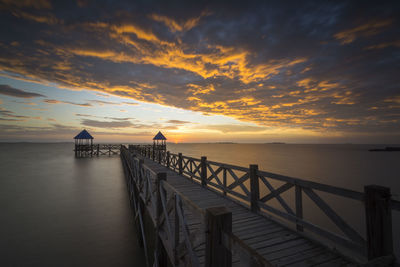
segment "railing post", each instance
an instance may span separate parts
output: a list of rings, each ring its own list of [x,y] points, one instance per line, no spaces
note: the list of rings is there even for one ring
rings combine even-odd
[[[170,153],[168,150],[167,152],[166,165],[168,169],[170,166]]]
[[[155,150],[153,146],[152,155],[152,160],[155,161]]]
[[[183,158],[182,160],[182,153],[178,153],[178,164],[179,174],[182,174],[183,173],[182,162]]]
[[[227,185],[227,171],[225,167],[223,169],[223,193],[226,197],[227,193],[226,191]]]
[[[392,225],[392,219],[390,203],[391,195],[390,188],[374,185],[364,186],[365,198],[366,219],[367,233],[367,251],[368,259],[371,260],[382,256],[393,255]]]
[[[201,178],[201,185],[205,187],[207,186],[207,157],[203,156],[201,158],[201,170],[200,174]]]
[[[295,185],[295,199],[296,213],[296,217],[302,219],[303,219],[303,214],[302,195],[302,189],[299,185]],[[296,224],[296,227],[297,231],[302,232],[304,231],[303,226],[299,224]]]
[[[167,260],[165,254],[162,250],[164,250],[163,244],[161,239],[159,235],[160,229],[161,227],[160,218],[162,214],[162,207],[161,190],[162,190],[164,194],[162,195],[166,196],[166,192],[164,188],[162,188],[162,182],[160,181],[166,181],[167,177],[166,173],[157,173],[157,178],[156,182],[157,190],[157,201],[156,205],[157,209],[156,219],[157,223],[156,228],[156,239],[155,250],[157,257],[153,260],[158,261],[158,265],[155,266],[167,266]]]
[[[205,266],[209,267],[213,266],[224,267],[232,266],[232,254],[229,239],[232,232],[232,213],[225,207],[213,207],[206,210],[206,221],[207,225],[206,238],[206,247]]]
[[[180,235],[179,237],[180,229],[180,222],[178,213],[178,209],[180,209],[182,208],[182,204],[177,193],[176,192],[174,196],[175,200],[175,206],[174,204],[175,213],[175,217],[174,236],[174,264],[177,265],[179,264],[179,259],[178,255],[179,253],[178,248],[180,241]]]
[[[99,144],[97,144],[97,156],[99,156],[99,151],[100,149]]]
[[[259,181],[257,171],[258,173],[258,165],[254,165],[252,164],[251,163],[249,172],[250,178],[250,183],[251,205],[251,209],[253,212],[257,212],[260,210],[258,202],[260,198],[259,189]]]
[[[161,164],[161,150],[158,150],[158,163]]]

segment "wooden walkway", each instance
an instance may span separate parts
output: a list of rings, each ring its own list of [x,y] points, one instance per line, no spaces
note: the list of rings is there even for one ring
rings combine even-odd
[[[201,208],[205,209],[217,206],[226,206],[232,213],[232,232],[246,244],[254,250],[273,266],[357,266],[339,254],[330,252],[329,250],[308,240],[296,233],[260,215],[254,213],[242,206],[215,193],[163,166],[149,159],[144,159],[144,163],[155,172],[166,172],[168,183],[178,191]],[[199,259],[200,265],[204,265],[205,259],[205,245],[203,244],[195,250],[196,254]],[[196,226],[203,223],[192,218],[189,222],[191,232],[196,230]],[[241,266],[239,257],[237,256],[232,260],[234,266]]]
[[[125,146],[121,146],[121,155],[131,201],[144,245],[148,266],[167,266],[167,261],[174,266],[361,266],[392,266],[394,262],[391,217],[392,210],[400,211],[400,202],[391,198],[390,189],[378,186],[366,186],[364,193],[280,175],[258,170],[258,165],[251,165],[247,168],[210,161],[205,157],[198,159],[159,150],[151,151],[148,147],[130,146],[128,150]],[[363,237],[332,209],[329,204],[316,191],[326,192],[338,196],[363,202],[366,210],[367,238]],[[303,192],[343,233],[331,232],[320,226],[311,223],[303,218]],[[145,212],[150,216],[156,236],[154,255],[149,255],[145,231],[144,218]],[[282,194],[293,188],[295,211]],[[270,199],[275,199],[281,205],[280,209],[270,204]],[[282,223],[277,218],[284,219],[294,225],[294,229]],[[333,241],[334,249],[326,247],[323,240]],[[280,186],[272,182],[276,180],[282,182]],[[316,241],[315,235],[324,239]],[[352,257],[344,257],[343,251]],[[263,194],[259,193],[263,185]]]

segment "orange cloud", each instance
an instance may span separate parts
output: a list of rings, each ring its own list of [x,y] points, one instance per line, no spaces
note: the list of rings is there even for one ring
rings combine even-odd
[[[383,20],[379,21],[375,20],[365,24],[357,26],[357,27],[339,32],[334,35],[334,37],[338,40],[340,40],[342,45],[351,43],[355,40],[360,37],[366,37],[375,35],[382,31],[385,28],[391,25],[393,21],[392,19],[387,19],[389,20]]]

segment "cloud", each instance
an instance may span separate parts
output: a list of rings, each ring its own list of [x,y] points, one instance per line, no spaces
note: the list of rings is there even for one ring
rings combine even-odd
[[[32,6],[19,7],[8,3],[2,11],[9,27],[2,35],[0,54],[1,76],[7,75],[39,83],[57,83],[60,87],[92,90],[97,93],[117,96],[139,101],[160,104],[210,114],[224,115],[265,127],[305,129],[323,134],[329,131],[358,132],[367,131],[381,124],[388,131],[395,130],[397,117],[392,115],[397,103],[383,101],[397,96],[399,83],[397,47],[399,20],[393,20],[400,9],[398,2],[389,8],[372,2],[365,3],[361,13],[356,2],[329,2],[309,1],[287,5],[277,2],[267,4],[259,2],[225,5],[199,2],[153,3],[121,1],[96,5],[87,0],[81,8],[74,2],[64,5],[53,2],[50,10],[38,10]],[[52,103],[83,105],[123,105],[129,103],[111,101],[76,103],[47,99]],[[41,17],[56,18],[53,22],[40,19]],[[102,13],[105,8],[109,12],[106,19]],[[65,18],[65,11],[72,15]]]
[[[226,133],[241,133],[248,132],[246,133],[257,132],[261,132],[266,130],[266,128],[264,127],[253,126],[245,125],[225,124],[221,124],[219,125],[211,125],[199,126],[199,128],[203,129],[221,131],[219,132]]]
[[[18,7],[21,8],[27,8],[31,7],[37,9],[50,9],[52,6],[50,1],[48,0],[21,0],[17,1],[11,0],[1,0],[0,3],[1,4]]]
[[[8,85],[4,84],[0,84],[0,94],[1,94],[14,97],[25,98],[44,97],[46,97],[45,96],[41,94],[24,91],[20,89],[14,88]]]
[[[0,107],[0,116],[7,117],[15,118],[20,119],[27,119],[32,117],[20,115],[15,115],[15,113],[14,112]]]
[[[78,103],[67,101],[63,101],[51,99],[44,99],[43,102],[50,104],[67,104],[79,106],[84,107],[91,107],[93,106],[89,103]]]
[[[369,37],[377,34],[389,26],[393,23],[393,19],[388,19],[386,20],[377,20],[366,23],[347,30],[342,31],[335,34],[334,36],[336,39],[341,41],[341,44],[347,44],[351,43],[355,40],[360,37]]]
[[[167,123],[179,125],[187,124],[192,123],[188,121],[176,120],[169,120],[165,122]]]
[[[133,126],[133,124],[131,122],[127,121],[100,121],[96,120],[84,119],[81,123],[82,125],[87,126],[99,128],[124,128]]]
[[[200,19],[204,16],[211,14],[207,12],[202,12],[202,14],[198,16],[191,18],[187,19],[183,22],[179,22],[169,17],[162,15],[156,14],[154,13],[149,16],[152,20],[163,23],[164,24],[169,28],[171,32],[177,32],[186,31],[191,29],[199,24]]]

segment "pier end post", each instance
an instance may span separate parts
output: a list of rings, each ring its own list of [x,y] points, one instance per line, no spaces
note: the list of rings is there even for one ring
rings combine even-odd
[[[249,169],[250,182],[251,206],[251,210],[254,212],[258,212],[260,209],[258,202],[260,198],[259,189],[259,181],[257,171],[258,173],[258,165],[252,164],[249,166],[250,170]]]
[[[201,158],[201,174],[200,172],[201,180],[201,185],[204,187],[208,186],[207,185],[207,157],[203,156]]]
[[[367,228],[367,250],[368,260],[370,260],[389,255],[393,255],[392,223],[392,217],[390,204],[391,196],[390,188],[374,185],[369,185],[364,187],[365,197],[366,224]]]
[[[179,174],[182,174],[183,172],[183,167],[182,163],[183,161],[182,157],[182,153],[178,153],[178,164]]]
[[[228,267],[232,266],[232,254],[231,249],[229,243],[229,237],[232,232],[232,213],[225,207],[214,207],[206,209],[206,221],[207,225],[206,238],[206,247],[205,266],[208,267],[215,266]]]
[[[161,164],[161,150],[158,150],[158,163]]]

